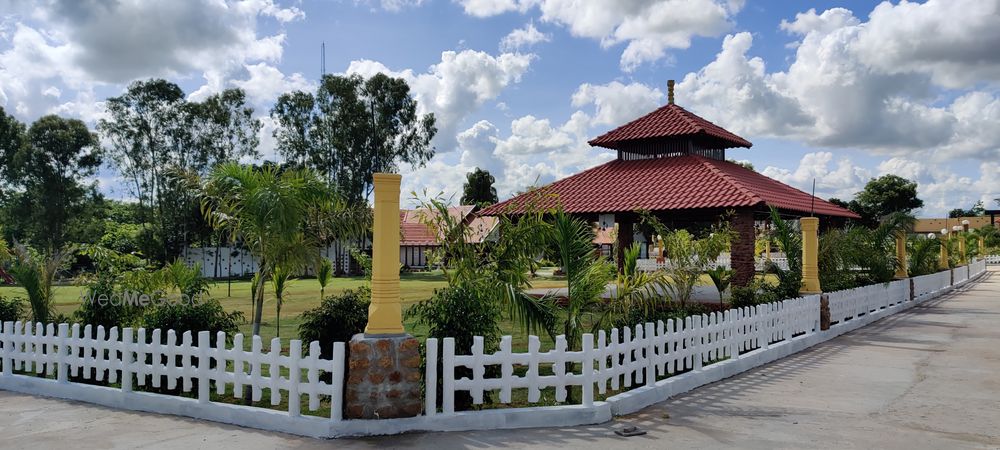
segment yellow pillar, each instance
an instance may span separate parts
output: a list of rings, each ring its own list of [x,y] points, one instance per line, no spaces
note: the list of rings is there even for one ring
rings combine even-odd
[[[818,276],[818,228],[819,220],[815,217],[805,217],[800,219],[800,224],[802,232],[802,249],[803,253],[802,264],[802,285],[800,289],[800,294],[818,294],[822,292]]]
[[[981,235],[978,239],[978,246],[979,250],[978,255],[978,259],[981,260],[985,258],[986,254],[985,242],[985,238]]]
[[[906,232],[900,232],[896,238],[896,254],[898,262],[895,274],[895,279],[901,279],[908,278],[906,247]]]
[[[967,264],[966,237],[964,233],[958,232],[958,237],[960,257],[960,264]]]
[[[365,330],[365,335],[401,335],[405,333],[402,321],[399,280],[399,258],[400,228],[399,205],[401,175],[377,173],[373,175],[374,189],[374,215],[371,301],[367,326]]]
[[[941,229],[940,249],[939,270],[948,270],[950,266],[949,260],[948,245],[950,241],[948,237],[947,229]]]

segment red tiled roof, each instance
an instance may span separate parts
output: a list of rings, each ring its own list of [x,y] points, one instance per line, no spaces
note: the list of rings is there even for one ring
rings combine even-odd
[[[411,210],[400,210],[401,246],[438,246],[439,233],[423,219],[429,212],[426,208]],[[469,221],[468,227],[469,233],[467,237],[467,242],[474,243],[481,243],[489,237],[500,221],[495,217],[469,217],[476,207],[471,205],[448,207],[448,214],[456,220]]]
[[[744,147],[749,148],[753,145],[748,141],[694,114],[675,104],[668,104],[643,116],[589,141],[589,145],[617,149],[622,142],[674,137],[690,137],[706,148],[721,148]]]
[[[643,209],[653,211],[708,208],[751,207],[766,205],[797,212],[808,213],[815,207],[815,214],[859,218],[855,213],[736,164],[692,155],[673,157],[625,161],[615,160],[555,182],[536,191],[518,196],[485,209],[480,215],[494,215],[522,212],[526,202],[534,201],[539,208],[553,208],[559,205],[568,213],[602,213],[627,212]]]

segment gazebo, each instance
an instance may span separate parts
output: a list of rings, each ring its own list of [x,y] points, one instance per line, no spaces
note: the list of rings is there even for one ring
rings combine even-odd
[[[738,147],[751,148],[750,142],[684,109],[673,101],[673,80],[668,83],[668,104],[589,141],[590,145],[615,150],[618,156],[613,160],[545,186],[534,192],[519,195],[483,210],[484,215],[515,214],[523,212],[529,203],[541,208],[561,207],[565,211],[606,227],[617,224],[619,253],[637,239],[646,240],[636,228],[638,210],[647,210],[670,227],[681,228],[714,222],[731,210],[730,220],[738,236],[730,251],[735,285],[748,285],[754,275],[755,222],[768,219],[771,206],[787,217],[817,216],[827,225],[842,223],[848,218],[860,218],[857,214],[737,164],[726,160],[726,149]]]

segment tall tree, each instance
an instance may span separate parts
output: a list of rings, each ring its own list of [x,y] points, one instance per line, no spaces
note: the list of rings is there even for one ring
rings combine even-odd
[[[12,196],[10,214],[19,219],[14,224],[20,237],[43,247],[50,253],[62,247],[67,240],[68,228],[71,222],[86,213],[88,201],[99,197],[93,185],[84,184],[86,178],[94,174],[101,163],[101,156],[96,137],[82,121],[47,115],[34,122],[17,145],[9,139],[3,150],[4,171],[9,182],[21,190]]]
[[[253,117],[253,109],[247,106],[244,91],[231,89],[209,97],[202,103],[188,102],[182,90],[175,84],[160,78],[133,82],[121,96],[109,98],[106,103],[107,117],[99,122],[99,129],[108,145],[107,150],[122,176],[128,180],[132,192],[139,201],[142,222],[152,226],[146,230],[148,236],[146,254],[164,262],[172,260],[191,238],[202,222],[198,213],[198,204],[183,180],[199,174],[204,174],[219,163],[257,155],[259,121]]]
[[[878,224],[882,218],[893,213],[899,212],[908,214],[924,205],[923,201],[917,197],[917,183],[895,175],[885,175],[868,182],[865,187],[850,204],[852,210],[858,213],[866,223],[873,225]]]
[[[466,205],[477,205],[481,207],[489,206],[498,202],[498,196],[494,187],[495,179],[490,173],[477,167],[473,172],[467,173],[467,180],[463,187],[463,195],[461,199],[461,204]]]
[[[378,172],[395,172],[400,164],[409,164],[415,167],[423,166],[435,153],[430,143],[437,131],[433,114],[417,115],[417,103],[410,94],[409,87],[404,80],[379,73],[367,79],[355,74],[347,76],[331,75],[324,76],[315,96],[301,92],[288,93],[281,96],[270,114],[279,126],[273,133],[278,142],[278,150],[287,160],[316,170],[339,189],[354,204],[369,199],[372,189],[372,174]]]

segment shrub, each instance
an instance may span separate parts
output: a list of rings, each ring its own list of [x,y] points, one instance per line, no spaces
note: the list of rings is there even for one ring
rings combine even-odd
[[[614,326],[620,328],[628,327],[633,329],[636,324],[664,322],[671,319],[682,320],[686,317],[694,315],[706,314],[711,312],[711,308],[703,304],[695,302],[684,304],[677,302],[670,302],[668,303],[660,303],[655,307],[646,309],[638,308],[633,308],[626,314],[615,319]]]
[[[193,303],[166,303],[148,307],[141,321],[148,330],[159,329],[163,330],[161,339],[166,343],[166,330],[174,330],[178,336],[189,330],[193,335],[193,343],[198,344],[197,333],[201,331],[210,331],[210,345],[216,345],[216,332],[223,331],[227,333],[227,342],[231,341],[232,335],[238,331],[238,325],[245,320],[241,311],[227,312],[216,299],[208,299]]]
[[[24,315],[25,311],[23,298],[15,297],[10,298],[0,297],[0,323],[8,321],[19,321]]]
[[[110,298],[112,294],[116,292],[117,284],[117,278],[109,272],[98,272],[91,282],[86,285],[80,307],[73,314],[75,319],[83,324],[89,324],[93,326],[92,333],[96,332],[96,326],[103,326],[107,329],[114,327],[125,327],[135,325],[139,320],[143,312],[138,306],[123,304],[113,305],[108,301],[102,305],[99,299],[103,296]]]
[[[368,287],[364,286],[356,290],[347,290],[337,295],[329,296],[322,300],[321,304],[316,308],[303,312],[301,316],[302,321],[299,327],[299,338],[307,344],[318,340],[321,350],[321,356],[328,359],[332,358],[333,342],[348,342],[355,334],[363,332],[367,323],[371,292]]]
[[[416,318],[417,322],[429,326],[429,336],[440,339],[451,337],[455,339],[456,353],[463,354],[471,348],[474,336],[482,336],[484,340],[484,353],[490,353],[497,350],[501,332],[498,321],[502,311],[499,304],[488,297],[484,290],[478,288],[473,284],[461,284],[437,290],[431,298],[417,304],[406,311],[406,316]],[[455,407],[459,410],[466,410],[472,408],[472,399],[468,392],[460,391],[455,394]],[[460,368],[455,371],[456,378],[473,376],[470,368]],[[426,390],[436,388],[426,385]],[[436,389],[440,392],[442,386],[438,385]]]
[[[735,308],[751,307],[762,304],[774,302],[790,297],[784,297],[781,295],[784,291],[782,287],[776,287],[769,284],[761,278],[756,278],[746,287],[733,286],[731,290],[730,307]]]

